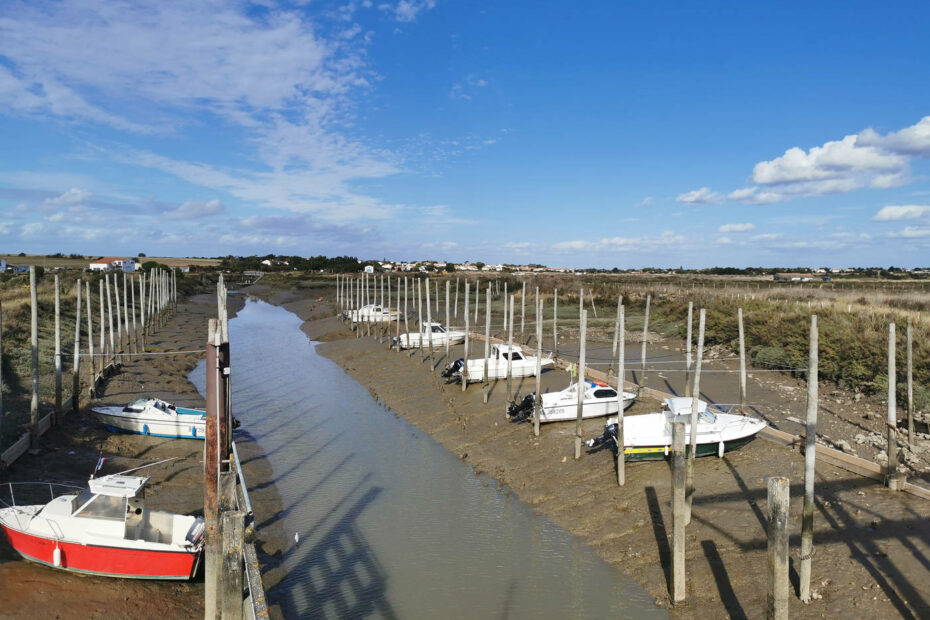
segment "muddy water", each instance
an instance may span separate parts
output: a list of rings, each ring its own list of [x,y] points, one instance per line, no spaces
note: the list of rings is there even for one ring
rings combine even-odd
[[[311,342],[299,331],[300,319],[284,309],[251,300],[230,324],[234,363],[233,398],[236,414],[267,455],[284,508],[278,517],[291,540],[282,560],[287,575],[267,593],[270,601],[288,617],[507,618],[662,617],[666,615],[639,586],[606,564],[576,538],[497,488],[493,479],[479,475],[430,438],[377,404],[366,390],[328,360],[317,355]],[[199,388],[204,383],[201,366],[191,376]],[[249,486],[266,485],[268,481],[249,480]]]

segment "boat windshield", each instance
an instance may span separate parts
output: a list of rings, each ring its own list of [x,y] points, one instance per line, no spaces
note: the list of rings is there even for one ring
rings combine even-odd
[[[615,390],[608,388],[602,388],[594,391],[594,398],[616,398],[617,394]]]
[[[96,495],[88,489],[84,489],[76,499],[73,504],[79,512],[76,512],[74,516],[78,517],[115,520],[124,520],[126,512],[126,499],[122,497],[118,497],[101,495]]]
[[[432,332],[435,333],[445,333],[445,331],[443,327],[437,325],[433,325],[435,326],[432,326]]]
[[[140,412],[144,410],[147,404],[148,399],[144,398],[140,398],[127,405],[124,409],[125,412]]]

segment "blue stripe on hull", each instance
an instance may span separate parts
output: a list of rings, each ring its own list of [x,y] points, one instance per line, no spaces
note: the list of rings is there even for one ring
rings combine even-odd
[[[137,434],[146,436],[170,438],[182,438],[203,440],[204,436],[197,435],[199,436],[172,434],[146,433],[143,432],[130,430],[117,427],[104,423],[105,428],[111,431],[129,434]]]

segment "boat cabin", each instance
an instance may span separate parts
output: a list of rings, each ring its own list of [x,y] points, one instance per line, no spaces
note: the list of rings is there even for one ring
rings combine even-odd
[[[432,322],[434,323],[425,323],[422,327],[421,332],[427,335],[430,331],[435,334],[442,334],[446,333],[446,329],[439,323]]]
[[[64,526],[65,532],[52,532],[61,536],[73,528],[94,536],[178,545],[188,542],[194,545],[202,534],[202,522],[189,517],[176,518],[174,514],[158,511],[149,511],[144,508],[144,489],[149,477],[114,474],[89,480],[88,487],[76,495],[63,495],[46,504],[36,517],[44,517],[47,523],[57,523],[60,530]]]
[[[500,359],[504,360],[511,359],[517,361],[525,359],[524,355],[521,348],[517,346],[510,346],[502,344],[492,345],[491,354],[491,359]]]
[[[175,412],[175,408],[174,406],[156,398],[139,398],[124,407],[123,411],[129,413],[142,413],[146,408],[151,407],[167,413]]]
[[[680,421],[690,425],[693,403],[693,398],[689,397],[674,397],[665,399],[665,403],[668,408],[671,415],[669,417],[669,424]],[[703,422],[712,424],[716,422],[716,415],[707,410],[707,402],[698,399],[698,408],[699,422]]]

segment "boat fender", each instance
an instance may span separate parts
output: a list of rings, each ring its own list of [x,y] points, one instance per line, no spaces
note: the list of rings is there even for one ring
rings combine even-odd
[[[53,565],[56,567],[61,567],[61,551],[59,547],[56,542],[56,545],[53,551]]]
[[[723,458],[725,450],[725,446],[723,440],[718,441],[718,458]]]
[[[197,430],[195,426],[193,426],[191,427],[192,437],[196,438],[197,436]]]
[[[667,444],[664,448],[664,455],[667,457],[669,454],[669,447]]]
[[[149,429],[147,424],[144,424],[142,430],[144,435],[149,435]]]

